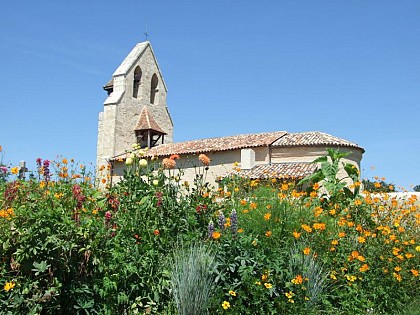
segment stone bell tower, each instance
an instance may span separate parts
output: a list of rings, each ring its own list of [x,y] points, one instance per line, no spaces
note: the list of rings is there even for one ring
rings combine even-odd
[[[143,147],[150,147],[173,142],[173,123],[166,104],[167,89],[150,42],[146,41],[136,45],[113,74],[111,79],[103,88],[109,94],[104,103],[104,110],[99,114],[98,129],[97,158],[97,167],[107,164],[109,160],[131,149],[132,144],[138,143]]]

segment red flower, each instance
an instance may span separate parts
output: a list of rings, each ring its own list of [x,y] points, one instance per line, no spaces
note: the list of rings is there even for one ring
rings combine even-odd
[[[155,229],[153,233],[154,233],[154,235],[158,236],[160,233],[161,232],[157,229]]]

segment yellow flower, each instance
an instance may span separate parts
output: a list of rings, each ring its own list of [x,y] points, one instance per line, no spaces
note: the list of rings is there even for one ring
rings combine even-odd
[[[6,282],[4,286],[4,290],[7,292],[15,287],[16,283],[14,282]]]
[[[231,290],[230,289],[229,294],[232,296],[236,296],[237,295],[235,291]]]
[[[307,247],[303,249],[303,253],[306,255],[309,255],[311,251],[311,249]]]
[[[228,301],[224,301],[222,304],[223,309],[225,309],[225,310],[229,308],[230,308],[230,303]]]
[[[255,284],[257,285],[261,285],[261,282],[260,281],[256,281]]]
[[[309,225],[303,224],[301,226],[305,231],[309,233],[312,232],[312,229]]]
[[[402,276],[399,274],[394,272],[393,275],[399,283],[400,282],[402,281]]]
[[[317,230],[325,230],[326,228],[326,227],[325,223],[314,223],[313,226],[314,229]]]
[[[301,233],[298,233],[296,230],[295,232],[294,230],[293,235],[296,239],[300,237],[301,235]]]
[[[360,236],[358,238],[358,242],[361,243],[365,243],[365,241],[366,241],[364,237]]]
[[[293,279],[290,281],[294,284],[302,284],[303,280],[303,278],[300,274],[298,275]]]
[[[271,213],[266,213],[264,216],[264,220],[266,220],[266,221],[270,220],[271,216]]]
[[[264,283],[264,285],[267,289],[271,289],[272,288],[272,284],[270,283]]]
[[[289,299],[291,299],[294,295],[295,294],[291,291],[287,292],[286,291],[285,296]]]
[[[268,277],[268,274],[263,274],[261,277],[261,278],[263,281],[267,281]]]
[[[401,267],[399,266],[397,266],[393,269],[397,272],[401,271]]]
[[[356,276],[350,275],[346,275],[347,280],[351,282],[353,282],[358,278]]]
[[[217,231],[214,231],[212,234],[212,238],[215,239],[217,239],[221,237],[221,233]]]
[[[18,167],[14,167],[11,169],[11,173],[13,174],[17,174],[19,170]]]

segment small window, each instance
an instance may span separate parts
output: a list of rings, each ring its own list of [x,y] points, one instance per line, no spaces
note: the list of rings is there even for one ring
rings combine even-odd
[[[133,86],[133,97],[136,98],[138,97],[139,88],[141,81],[142,72],[139,66],[138,65],[135,69],[134,73]]]
[[[156,98],[156,94],[158,91],[158,78],[156,74],[153,74],[151,81],[151,87],[150,98],[150,102],[151,104],[155,104]]]

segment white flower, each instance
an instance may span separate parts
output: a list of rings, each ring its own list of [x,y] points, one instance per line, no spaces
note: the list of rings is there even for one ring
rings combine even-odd
[[[126,160],[125,164],[127,165],[131,165],[133,163],[133,159],[130,157],[129,156]]]
[[[152,182],[154,186],[158,186],[159,182],[156,178],[155,180],[152,181],[154,182]]]
[[[140,159],[139,163],[140,167],[147,167],[148,163],[146,159]]]

